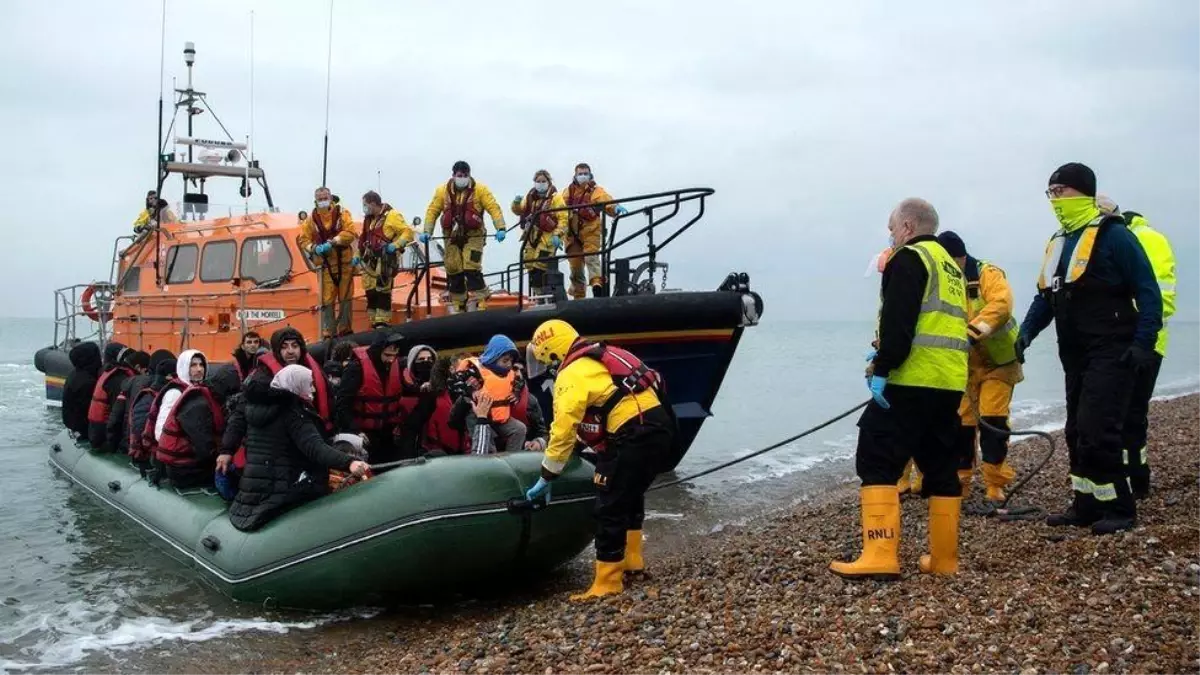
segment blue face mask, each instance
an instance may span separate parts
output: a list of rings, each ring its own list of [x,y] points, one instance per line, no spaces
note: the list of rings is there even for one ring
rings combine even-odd
[[[546,193],[549,187],[549,183],[539,181],[534,183],[534,188],[538,193],[542,194]]]
[[[455,177],[454,182],[455,186],[459,189],[465,189],[470,183],[470,177],[466,176],[461,177]]]
[[[590,181],[591,177],[590,173],[578,173],[575,177],[576,182],[580,184],[584,184]]]

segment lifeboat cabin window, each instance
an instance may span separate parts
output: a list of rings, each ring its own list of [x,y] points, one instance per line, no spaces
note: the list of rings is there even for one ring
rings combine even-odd
[[[198,247],[194,244],[172,246],[168,251],[166,267],[167,271],[167,284],[177,284],[190,283],[195,279],[198,254]]]
[[[292,256],[282,235],[269,236],[248,238],[242,244],[240,267],[240,277],[256,282],[261,282],[281,278],[292,270]]]
[[[200,271],[201,282],[217,282],[228,281],[232,279],[235,266],[236,243],[232,241],[213,241],[205,244],[201,258]]]
[[[135,266],[126,270],[122,281],[121,290],[128,293],[135,293],[139,291],[140,287],[140,279],[141,267]]]

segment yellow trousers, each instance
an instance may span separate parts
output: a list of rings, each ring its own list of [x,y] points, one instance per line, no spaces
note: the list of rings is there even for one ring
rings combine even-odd
[[[471,232],[462,247],[449,241],[445,242],[444,260],[450,297],[455,306],[461,311],[465,311],[469,299],[475,299],[479,309],[486,309],[486,299],[491,295],[482,275],[483,259],[483,250],[486,243],[486,233],[482,228]]]
[[[370,325],[374,326],[378,324],[390,324],[392,317],[392,294],[394,282],[394,277],[380,275],[381,261],[377,260],[372,264],[361,267],[361,277],[366,299],[368,321]]]
[[[602,285],[605,279],[601,269],[601,256],[595,254],[601,249],[603,236],[602,227],[602,219],[597,219],[580,224],[576,233],[568,233],[566,241],[566,253],[576,257],[568,258],[570,271],[570,295],[577,300],[586,297],[588,286]],[[587,277],[583,271],[586,265]]]
[[[331,262],[328,268],[322,265],[318,270],[320,282],[321,306],[321,329],[323,337],[328,337],[351,333],[351,312],[353,269],[348,263]]]

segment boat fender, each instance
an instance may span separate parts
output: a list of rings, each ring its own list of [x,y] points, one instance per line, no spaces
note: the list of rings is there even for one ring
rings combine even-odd
[[[114,481],[108,482],[108,487],[111,492],[117,492],[121,489],[121,485],[119,481]]]
[[[212,535],[206,535],[200,542],[205,549],[211,552],[215,552],[219,550],[221,545],[220,540],[216,537]]]

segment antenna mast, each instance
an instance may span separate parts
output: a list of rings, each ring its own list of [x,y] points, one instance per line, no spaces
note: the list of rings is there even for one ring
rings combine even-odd
[[[247,151],[248,155],[246,163],[246,170],[242,190],[244,202],[244,214],[249,215],[250,178],[249,172],[254,156],[253,149],[254,127],[254,11],[250,10],[250,94],[249,98],[250,118],[250,134],[246,137]]]
[[[331,76],[332,46],[332,40],[333,32],[332,28],[333,14],[333,0],[330,0],[329,7],[329,28],[328,43],[327,66],[327,85],[326,98],[325,127],[323,149],[322,172],[321,186],[327,186],[327,174],[329,131]]]

